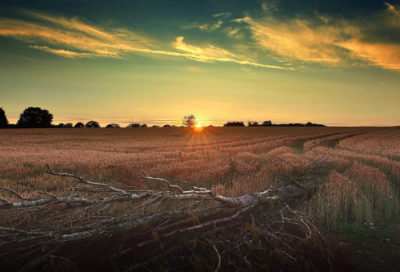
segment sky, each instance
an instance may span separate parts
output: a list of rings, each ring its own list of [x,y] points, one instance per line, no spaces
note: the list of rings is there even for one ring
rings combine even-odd
[[[228,121],[262,121],[270,120],[274,123],[303,123],[310,122],[334,126],[400,126],[400,0],[381,1],[377,0],[282,0],[278,1],[240,0],[173,0],[115,0],[111,1],[97,0],[0,0],[0,103],[10,123],[16,123],[24,109],[31,107],[46,109],[54,115],[53,124],[97,121],[103,126],[114,122],[124,126],[132,122],[136,123],[181,125],[182,117],[193,114],[204,125],[220,125]]]

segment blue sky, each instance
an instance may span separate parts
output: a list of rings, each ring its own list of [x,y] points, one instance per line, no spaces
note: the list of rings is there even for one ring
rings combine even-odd
[[[275,123],[294,122],[312,122],[330,125],[398,125],[400,121],[400,91],[400,1],[296,1],[292,0],[270,1],[69,1],[0,1],[0,103],[11,123],[16,122],[21,112],[30,106],[48,109],[54,116],[54,123],[96,120],[103,125],[110,123],[128,124],[133,116],[134,122],[153,124],[180,124],[183,116],[193,114],[205,124],[220,124],[227,121],[271,120]]]

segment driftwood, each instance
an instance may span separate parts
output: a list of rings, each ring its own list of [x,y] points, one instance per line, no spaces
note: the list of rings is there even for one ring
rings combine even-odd
[[[262,269],[263,261],[256,258],[257,254],[245,252],[263,252],[270,249],[272,256],[279,259],[281,264],[298,262],[297,255],[299,242],[310,241],[321,243],[322,252],[325,263],[332,268],[332,255],[328,244],[318,229],[311,223],[311,219],[290,207],[287,203],[293,199],[307,195],[318,186],[320,174],[326,172],[329,165],[326,158],[322,158],[302,169],[297,169],[294,175],[284,181],[281,187],[267,189],[238,197],[225,197],[205,188],[194,187],[187,191],[165,179],[150,177],[144,172],[139,176],[143,180],[156,185],[158,189],[140,190],[132,190],[103,183],[92,182],[74,174],[57,172],[47,165],[48,174],[66,178],[85,189],[73,194],[59,196],[42,191],[38,192],[43,198],[28,199],[21,196],[15,191],[8,188],[0,187],[0,191],[17,199],[13,201],[2,196],[0,206],[0,266],[11,271],[29,271],[45,267],[49,270],[62,266],[69,271],[81,266],[79,256],[85,256],[87,250],[99,250],[108,256],[98,256],[122,271],[149,270],[148,266],[161,265],[156,263],[160,260],[169,260],[168,269],[184,270],[189,257],[192,266],[201,265],[193,262],[199,258],[208,263],[213,262],[215,271],[241,267],[246,267],[251,270]],[[95,265],[91,266],[85,268],[98,270]],[[290,270],[291,264],[283,269]],[[105,271],[111,268],[101,267]]]

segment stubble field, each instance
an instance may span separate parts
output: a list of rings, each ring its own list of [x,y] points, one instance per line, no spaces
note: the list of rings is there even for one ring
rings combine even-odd
[[[324,176],[315,194],[301,205],[301,210],[312,218],[315,224],[327,232],[352,232],[373,233],[376,226],[397,220],[400,213],[399,197],[400,173],[400,129],[393,128],[266,127],[246,127],[242,128],[205,128],[200,131],[183,128],[82,129],[36,129],[0,130],[0,186],[14,190],[24,197],[39,197],[38,190],[58,195],[71,194],[64,188],[72,186],[68,181],[47,174],[45,168],[46,163],[58,171],[77,174],[89,180],[142,190],[150,189],[152,185],[137,177],[140,171],[145,171],[149,176],[167,179],[171,182],[189,187],[193,185],[212,189],[215,193],[226,196],[238,196],[282,185],[279,176],[292,176],[298,169],[324,157],[330,164],[329,172]],[[16,202],[18,198],[1,189],[0,196]]]

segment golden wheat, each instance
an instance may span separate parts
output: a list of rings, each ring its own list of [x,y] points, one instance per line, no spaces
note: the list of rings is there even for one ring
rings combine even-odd
[[[58,129],[0,130],[0,186],[11,188],[28,197],[34,196],[38,190],[67,194],[68,180],[64,180],[45,174],[45,164],[49,164],[59,171],[75,173],[96,181],[105,181],[122,186],[132,186],[139,189],[148,189],[150,185],[136,177],[141,169],[151,176],[169,179],[173,182],[185,182],[187,188],[193,185],[210,188],[220,194],[228,196],[237,196],[271,187],[280,186],[280,179],[270,175],[279,173],[288,176],[294,174],[297,168],[304,167],[322,156],[328,156],[333,170],[309,206],[315,205],[315,209],[309,208],[310,213],[318,210],[319,216],[331,228],[336,228],[342,218],[359,224],[398,214],[399,208],[396,190],[391,182],[398,182],[400,175],[400,162],[386,155],[397,156],[399,152],[399,130],[366,128],[286,127],[248,127],[244,128],[207,128],[199,133],[187,128],[77,129]]]

